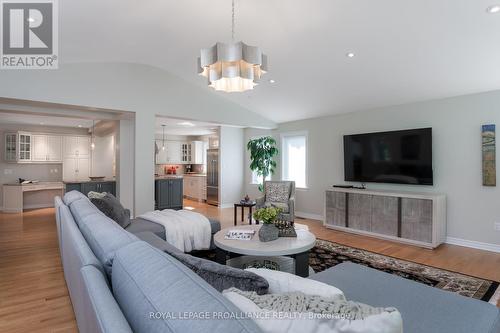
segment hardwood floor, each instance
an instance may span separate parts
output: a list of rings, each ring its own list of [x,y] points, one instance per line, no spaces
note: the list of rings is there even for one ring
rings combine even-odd
[[[55,219],[53,209],[40,209],[18,214],[6,214],[0,213],[0,332],[78,332],[71,303],[64,279],[58,247]]]
[[[78,332],[70,300],[64,279],[58,247],[54,213],[54,209],[40,209],[17,214],[0,214],[0,332]],[[297,223],[307,224],[312,232],[319,238],[403,259],[488,279],[500,281],[500,254],[450,245],[444,245],[435,250],[427,250],[416,247],[326,229],[318,221],[298,219]],[[219,219],[223,227],[233,226],[233,208],[221,209],[192,201],[186,200],[185,205],[205,215]]]

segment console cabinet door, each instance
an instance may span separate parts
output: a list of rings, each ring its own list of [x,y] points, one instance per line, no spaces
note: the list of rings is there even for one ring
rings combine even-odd
[[[348,193],[348,227],[354,229],[367,231],[371,231],[372,202],[372,195],[361,194],[353,193]]]
[[[425,242],[430,243],[432,242],[432,221],[433,211],[432,207],[433,203],[432,200],[424,199],[402,198],[401,237],[403,238]]]
[[[346,193],[331,191],[326,191],[326,225],[339,226],[346,227]]]
[[[372,201],[371,232],[387,235],[398,237],[398,197],[380,196],[373,196]]]

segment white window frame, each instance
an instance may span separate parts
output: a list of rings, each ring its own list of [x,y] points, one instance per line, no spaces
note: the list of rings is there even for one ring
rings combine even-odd
[[[281,158],[281,179],[284,180],[284,176],[285,172],[284,171],[285,165],[284,142],[286,137],[303,136],[305,137],[305,146],[306,150],[305,163],[305,187],[299,187],[296,185],[296,189],[300,189],[309,190],[309,179],[308,175],[309,163],[309,138],[308,131],[293,131],[291,132],[286,132],[280,133],[280,140],[281,152],[280,150]]]
[[[255,185],[256,186],[260,184],[258,182],[254,182],[254,175],[256,176],[255,178],[258,178],[256,174],[256,171],[250,169],[250,180],[249,184],[251,185]],[[273,136],[271,135],[262,135],[260,136],[253,136],[248,139],[251,140],[252,140],[261,138],[269,136]],[[272,174],[268,175],[268,179],[267,179],[264,181],[268,181],[272,180]],[[249,166],[251,162],[250,158],[250,154],[247,149],[247,151],[249,157],[248,164]]]

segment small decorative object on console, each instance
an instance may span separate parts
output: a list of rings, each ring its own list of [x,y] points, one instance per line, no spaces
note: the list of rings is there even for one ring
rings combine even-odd
[[[245,202],[249,202],[250,200],[250,198],[248,194],[244,197]]]

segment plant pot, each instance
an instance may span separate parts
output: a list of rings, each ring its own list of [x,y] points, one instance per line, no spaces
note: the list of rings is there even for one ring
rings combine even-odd
[[[260,227],[258,235],[259,235],[259,240],[262,242],[267,242],[272,241],[278,239],[279,235],[279,231],[277,227],[273,224],[269,224],[265,223]]]

